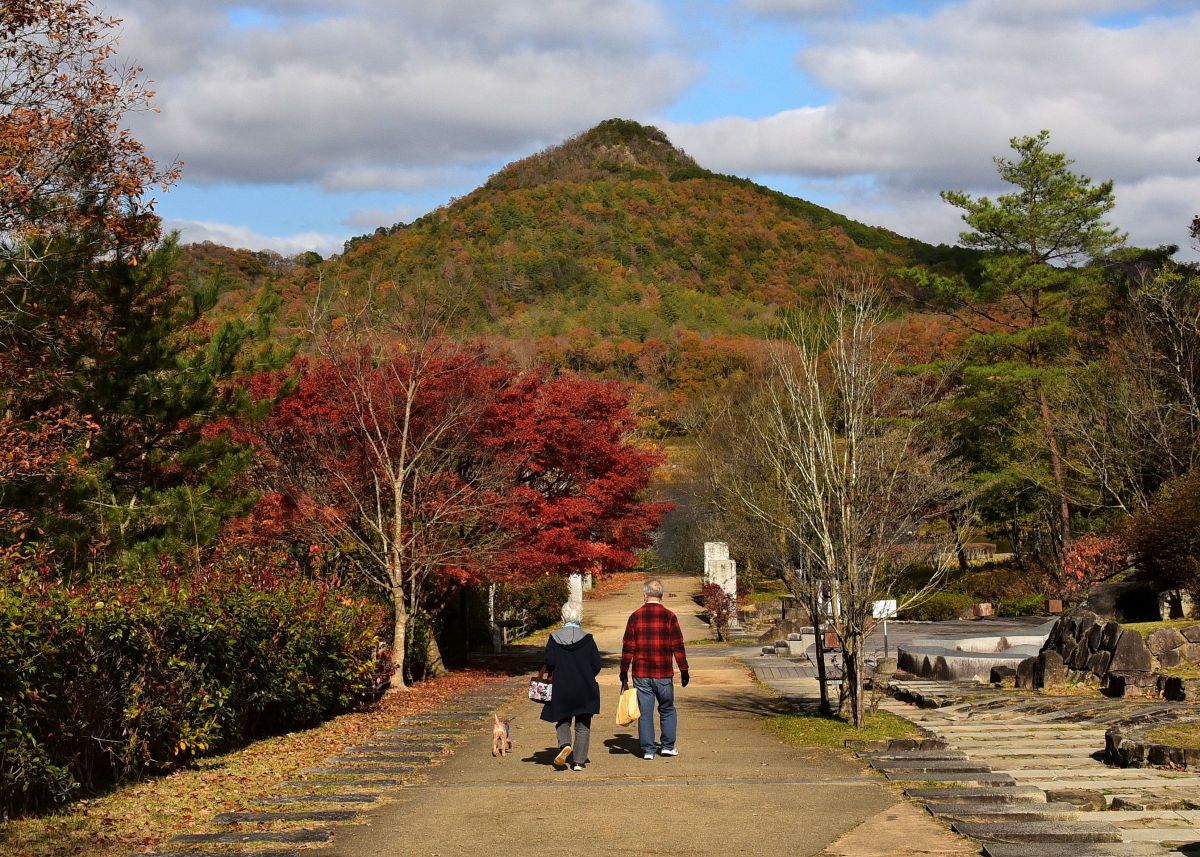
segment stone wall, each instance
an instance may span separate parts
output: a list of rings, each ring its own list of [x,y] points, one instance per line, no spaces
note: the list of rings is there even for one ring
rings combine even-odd
[[[1056,623],[1039,655],[1022,663],[1018,669],[1017,686],[1038,687],[1069,681],[1098,684],[1107,695],[1116,696],[1158,694],[1170,699],[1195,699],[1200,691],[1200,682],[1163,675],[1163,671],[1189,664],[1200,664],[1200,623],[1179,630],[1168,628],[1158,629],[1144,639],[1139,632],[1100,618],[1090,611],[1082,610],[1066,615]]]

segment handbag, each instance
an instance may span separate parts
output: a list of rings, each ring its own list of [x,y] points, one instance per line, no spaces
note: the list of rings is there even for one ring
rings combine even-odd
[[[547,676],[544,665],[539,668],[537,675],[531,678],[529,682],[528,698],[532,701],[541,704],[549,703],[552,698],[552,676]]]
[[[640,709],[636,688],[630,687],[624,691],[620,695],[616,712],[616,726],[627,726],[640,718]]]

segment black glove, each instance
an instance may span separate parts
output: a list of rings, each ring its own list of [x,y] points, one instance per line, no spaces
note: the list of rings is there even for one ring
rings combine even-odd
[[[619,677],[620,679],[622,693],[628,690],[628,673],[620,673]]]
[[[689,671],[682,670],[680,674],[681,678],[681,686],[685,688],[687,687],[690,681],[690,675]]]

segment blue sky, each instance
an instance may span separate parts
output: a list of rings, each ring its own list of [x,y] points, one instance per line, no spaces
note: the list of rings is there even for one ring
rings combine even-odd
[[[930,240],[954,241],[958,215],[937,198],[940,188],[997,191],[991,157],[1003,153],[1010,137],[1050,128],[1054,144],[1093,177],[1115,179],[1119,203],[1113,219],[1139,244],[1186,243],[1185,226],[1200,205],[1200,102],[1194,97],[1200,12],[1186,0],[497,0],[270,0],[197,4],[175,0],[113,0],[104,10],[124,19],[120,56],[141,64],[157,89],[159,113],[135,116],[134,130],[158,159],[184,161],[184,179],[158,202],[161,215],[187,239],[291,252],[336,252],[347,237],[417,216],[471,190],[502,165],[616,115],[657,124],[706,167],[747,176],[870,222]]]

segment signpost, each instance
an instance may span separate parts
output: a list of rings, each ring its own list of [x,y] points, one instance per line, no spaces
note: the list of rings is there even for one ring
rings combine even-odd
[[[889,651],[887,627],[887,622],[888,618],[894,618],[897,610],[897,601],[892,599],[874,601],[873,605],[872,616],[878,620],[882,620],[884,647],[884,657],[889,657]]]

